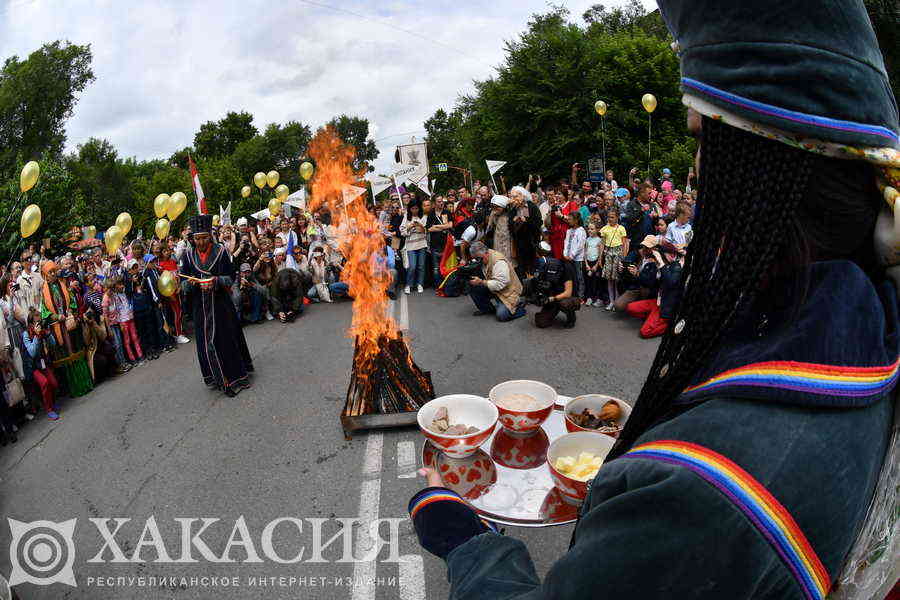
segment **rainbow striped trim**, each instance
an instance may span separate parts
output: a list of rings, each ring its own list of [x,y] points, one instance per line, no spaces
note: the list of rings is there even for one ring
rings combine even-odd
[[[640,445],[627,452],[623,457],[652,459],[688,468],[719,490],[741,510],[773,547],[793,574],[808,600],[819,600],[826,596],[831,586],[829,575],[799,527],[785,508],[756,480],[739,466],[723,456],[702,446],[686,442],[671,440],[661,440]]]
[[[702,383],[686,388],[682,394],[692,395],[726,386],[743,386],[777,388],[813,394],[849,397],[863,397],[876,395],[888,390],[896,383],[900,366],[900,358],[891,365],[874,367],[856,367],[827,365],[789,361],[775,361],[755,363],[727,371],[713,377]]]
[[[443,489],[436,489],[423,493],[420,497],[416,498],[409,508],[410,518],[413,519],[420,510],[430,504],[435,502],[448,501],[457,502],[469,506],[459,495],[449,490]]]
[[[730,104],[761,114],[808,125],[830,129],[874,135],[892,140],[895,144],[898,140],[898,134],[888,128],[807,114],[748,99],[731,93],[690,78],[682,77],[682,84],[707,95],[715,97]]]

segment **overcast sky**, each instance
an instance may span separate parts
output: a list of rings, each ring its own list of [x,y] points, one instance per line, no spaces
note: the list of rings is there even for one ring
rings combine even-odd
[[[372,135],[381,150],[380,165],[386,165],[394,145],[416,134],[421,140],[423,123],[438,107],[451,108],[457,95],[470,91],[472,79],[485,79],[502,60],[504,41],[518,37],[532,13],[547,11],[546,0],[314,0],[159,1],[125,0],[0,0],[0,57],[25,56],[45,42],[61,39],[92,46],[95,81],[82,95],[67,129],[70,149],[92,137],[108,138],[123,155],[141,159],[167,157],[175,150],[189,145],[201,123],[221,118],[228,110],[248,110],[261,131],[267,123],[297,120],[316,127],[338,113],[369,117]],[[574,20],[596,2],[617,6],[622,0],[556,0],[570,8]],[[655,9],[655,0],[642,0],[648,9]]]

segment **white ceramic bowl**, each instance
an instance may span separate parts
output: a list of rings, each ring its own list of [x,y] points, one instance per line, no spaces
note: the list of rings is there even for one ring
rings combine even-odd
[[[569,456],[577,458],[582,452],[588,452],[604,459],[614,445],[613,438],[588,431],[578,431],[561,436],[552,442],[547,452],[547,461],[553,481],[562,494],[570,500],[581,501],[586,497],[588,481],[579,481],[560,472],[553,466],[559,457]]]
[[[552,387],[541,382],[528,380],[512,380],[494,386],[489,393],[490,400],[496,405],[499,412],[499,420],[502,427],[515,432],[530,432],[539,428],[551,413],[557,400],[557,393]],[[526,394],[536,399],[540,404],[538,408],[526,411],[512,410],[499,405],[498,401],[511,394]]]
[[[449,458],[462,458],[472,455],[491,435],[498,419],[498,408],[488,399],[478,396],[462,394],[453,394],[431,400],[419,409],[417,416],[418,425],[423,434],[427,438]],[[476,433],[460,435],[450,435],[434,432],[428,427],[432,422],[437,411],[440,407],[447,407],[450,424],[462,424],[479,428]]]
[[[585,431],[607,435],[617,438],[621,430],[624,426],[631,413],[632,407],[625,402],[615,397],[598,394],[586,394],[573,399],[565,406],[565,423],[567,430],[571,432],[580,431]],[[573,422],[570,418],[570,414],[577,414],[582,412],[586,408],[594,411],[599,412],[605,404],[610,401],[616,402],[621,410],[621,414],[616,423],[618,430],[613,432],[604,432],[583,428]]]

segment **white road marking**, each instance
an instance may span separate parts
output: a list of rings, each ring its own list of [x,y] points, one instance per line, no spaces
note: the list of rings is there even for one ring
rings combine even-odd
[[[400,441],[397,445],[397,478],[412,478],[416,477],[417,463],[415,456],[415,443],[412,441]]]
[[[355,554],[359,556],[367,554],[373,546],[373,541],[370,535],[371,524],[378,518],[380,501],[383,440],[383,433],[374,432],[368,434],[366,445],[362,472],[363,478],[360,494],[359,517],[361,521],[356,535]],[[352,600],[371,600],[375,598],[375,579],[377,572],[376,561],[354,562]]]
[[[400,600],[424,600],[426,596],[425,593],[425,581],[424,574],[423,559],[421,555],[405,555],[400,557],[399,570],[399,596]]]
[[[402,294],[400,302],[400,313],[399,330],[404,331],[409,330],[408,296],[406,294]]]

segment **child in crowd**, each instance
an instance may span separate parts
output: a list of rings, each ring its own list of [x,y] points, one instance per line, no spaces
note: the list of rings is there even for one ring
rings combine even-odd
[[[587,305],[601,306],[600,293],[600,280],[601,260],[600,249],[603,241],[599,235],[598,227],[595,223],[591,223],[588,227],[585,243],[585,277]]]
[[[158,341],[156,316],[153,311],[155,307],[152,297],[145,289],[141,263],[135,259],[130,259],[127,264],[127,278],[125,284],[126,293],[130,299],[133,313],[133,319],[140,345],[148,360],[154,360],[159,358],[161,347]]]
[[[119,356],[123,351],[132,367],[143,364],[143,354],[133,318],[133,310],[129,299],[125,293],[124,283],[121,277],[116,276],[108,279],[105,286],[106,290],[103,300],[103,310],[108,324],[113,332],[117,351],[117,358],[123,359],[121,364],[125,364],[124,356]]]
[[[619,214],[615,211],[610,211],[608,215],[608,223],[600,231],[602,242],[601,246],[602,278],[606,280],[609,299],[606,311],[614,311],[614,301],[618,295],[617,284],[622,266],[621,262],[623,257],[628,254],[628,239],[625,227],[619,224]]]
[[[584,264],[586,232],[582,225],[582,214],[578,211],[571,211],[567,217],[569,228],[565,237],[563,254],[565,259],[572,262],[576,276],[576,292],[577,296],[583,299],[585,298]]]

